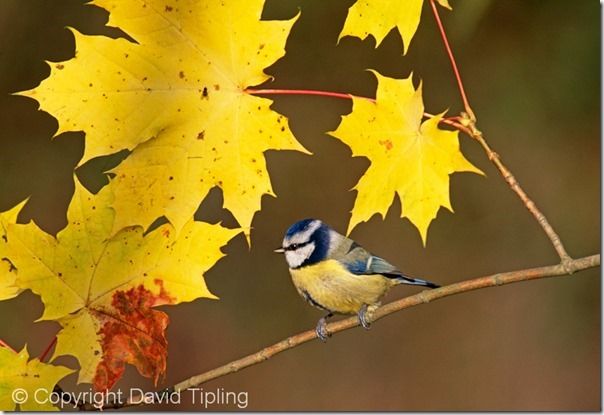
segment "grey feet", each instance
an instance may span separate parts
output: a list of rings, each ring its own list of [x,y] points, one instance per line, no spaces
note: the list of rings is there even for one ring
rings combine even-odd
[[[358,315],[358,319],[361,325],[364,329],[369,330],[371,325],[369,321],[367,313],[368,311],[368,306],[364,303],[357,315]]]
[[[363,304],[363,305],[357,314],[359,322],[364,329],[369,330],[371,325],[370,320],[373,313],[378,306],[377,304],[370,306]],[[324,342],[326,342],[329,337],[331,337],[331,333],[327,329],[327,319],[333,316],[333,313],[329,313],[318,321],[315,331],[318,338]]]
[[[326,323],[327,319],[333,316],[333,313],[329,313],[318,321],[316,328],[316,332],[317,336],[321,341],[326,342],[327,340],[331,335],[328,331],[326,327]]]

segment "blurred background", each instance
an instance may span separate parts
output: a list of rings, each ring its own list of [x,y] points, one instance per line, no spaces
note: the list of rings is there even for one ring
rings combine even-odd
[[[402,311],[377,322],[368,333],[358,328],[337,334],[325,344],[315,340],[252,367],[203,385],[205,391],[248,392],[248,410],[563,411],[601,411],[601,304],[599,268],[570,275],[466,293]],[[579,257],[600,252],[600,5],[597,1],[451,0],[452,12],[440,9],[481,131],[560,234],[571,256]],[[254,217],[251,250],[240,235],[225,248],[227,255],[205,277],[219,301],[201,300],[162,309],[170,315],[168,370],[162,388],[253,352],[293,334],[314,327],[321,313],[301,301],[291,283],[284,258],[273,253],[289,224],[304,217],[318,217],[344,233],[355,196],[350,190],[369,165],[365,158],[353,158],[347,146],[327,135],[351,109],[351,102],[321,97],[275,96],[273,109],[287,116],[295,136],[315,155],[272,151],[265,153],[277,198],[264,197],[261,211]],[[65,61],[74,54],[74,40],[66,25],[88,34],[120,35],[119,30],[104,27],[108,13],[81,0],[1,0],[0,11],[0,212],[29,197],[19,221],[33,220],[51,234],[66,226],[66,210],[73,191],[73,171],[83,153],[84,135],[78,132],[62,134],[51,140],[58,126],[54,117],[37,110],[37,102],[10,93],[33,88],[50,73],[47,61]],[[418,231],[406,220],[400,220],[400,203],[396,200],[385,220],[377,216],[353,230],[352,238],[410,274],[445,284],[498,272],[557,263],[557,256],[544,233],[485,156],[478,144],[460,135],[462,151],[487,177],[464,173],[451,176],[451,198],[455,214],[442,209],[429,229],[427,247],[422,247]],[[406,77],[413,70],[415,82],[423,81],[426,111],[458,114],[463,107],[429,7],[424,7],[421,23],[407,55],[403,56],[400,36],[393,30],[377,49],[374,39],[345,38],[336,43],[352,0],[267,0],[263,19],[286,19],[302,12],[287,41],[287,55],[265,71],[275,77],[269,87],[320,89],[373,97],[377,83],[367,67],[391,77]],[[12,300],[0,302],[0,338],[18,350],[26,343],[32,356],[40,355],[60,327],[54,322],[33,322],[43,313],[40,299],[29,291]],[[95,159],[76,170],[79,177],[93,191],[107,182],[104,173],[127,154]],[[237,226],[233,218],[222,206],[222,194],[216,188],[198,209],[197,219]],[[152,384],[130,367],[116,387],[155,390]],[[417,292],[415,288],[399,287],[388,294],[387,302]],[[88,385],[75,385],[75,375],[60,383],[65,390],[88,390]],[[158,406],[154,409],[201,410],[200,406],[185,402],[180,407]],[[63,356],[57,361],[76,368],[76,360]],[[234,405],[208,407],[213,410],[239,409]]]

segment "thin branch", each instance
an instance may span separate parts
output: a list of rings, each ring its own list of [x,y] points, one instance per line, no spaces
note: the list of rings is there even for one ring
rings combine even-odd
[[[466,112],[459,121],[461,125],[455,127],[465,132],[478,141],[486,152],[489,160],[493,162],[509,186],[518,196],[543,229],[552,243],[561,260],[562,265],[567,264],[571,259],[564,247],[559,237],[543,214],[529,197],[512,174],[501,161],[497,153],[492,150],[484,138],[482,134],[476,127],[476,118],[469,104],[457,65],[456,61],[448,41],[447,35],[439,15],[438,8],[434,0],[430,0],[431,7],[447,53],[454,72]],[[458,128],[462,126],[466,126],[469,128]]]
[[[453,295],[489,287],[493,287],[517,282],[550,277],[568,275],[578,271],[596,267],[600,265],[600,255],[598,254],[569,261],[565,266],[561,264],[496,274],[464,281],[456,283],[436,289],[423,291],[419,293],[387,304],[377,309],[373,315],[372,322],[401,310]],[[184,390],[188,388],[197,387],[207,382],[227,375],[262,362],[277,354],[296,347],[302,344],[317,338],[315,330],[313,329],[294,335],[254,353],[209,371],[197,375],[178,383],[172,387],[160,391],[160,395]],[[359,322],[355,316],[327,324],[328,333],[334,334],[358,326]],[[102,409],[115,409],[140,405],[142,398],[134,395],[133,400],[119,404],[111,404]]]
[[[567,266],[572,259],[565,249],[559,236],[554,230],[547,219],[532,200],[522,188],[516,179],[507,167],[502,162],[498,154],[492,150],[484,138],[481,132],[475,126],[474,122],[470,120],[468,129],[463,130],[481,144],[489,159],[497,168],[502,176],[509,186],[517,195],[542,228],[550,240],[559,257],[563,266]]]
[[[434,0],[430,0],[430,4],[442,39],[448,56],[454,73],[463,103],[466,112],[472,120],[476,120],[473,112],[470,106],[461,77],[460,73],[457,66],[455,58],[453,54],[450,46],[448,40],[445,30],[439,15],[438,8]]]

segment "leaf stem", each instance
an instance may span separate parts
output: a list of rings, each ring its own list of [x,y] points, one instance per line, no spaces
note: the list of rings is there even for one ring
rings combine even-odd
[[[377,101],[373,98],[349,94],[329,91],[306,89],[254,89],[248,88],[244,92],[254,95],[291,95],[314,96],[320,96],[351,100],[354,98],[370,100],[372,103]],[[463,131],[464,129],[463,125],[458,122],[462,117],[456,116],[455,117],[443,118],[440,122],[451,126]],[[423,116],[427,118],[433,118],[435,115],[424,112]]]
[[[9,345],[7,343],[0,339],[0,347],[4,347],[9,349],[15,353],[17,353],[15,349],[14,349]]]
[[[341,98],[341,99],[364,98],[372,101],[376,101],[374,99],[365,97],[361,97],[346,93],[342,93],[327,91],[316,90],[306,89],[253,89],[248,88],[244,92],[255,95],[312,95],[319,96]]]
[[[55,335],[52,340],[41,355],[39,359],[42,363],[45,359],[48,354],[57,341],[57,337]]]
[[[465,110],[471,120],[476,120],[474,113],[469,103],[457,64],[451,48],[448,41],[447,35],[441,20],[435,0],[430,0],[431,7],[448,56],[456,79]]]

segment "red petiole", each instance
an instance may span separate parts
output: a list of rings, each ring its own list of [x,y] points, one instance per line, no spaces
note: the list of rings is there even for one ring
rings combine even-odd
[[[354,98],[365,99],[375,103],[375,98],[352,95],[352,94],[327,91],[303,89],[252,89],[248,88],[244,92],[254,95],[296,95],[329,97],[350,100]],[[462,118],[456,116],[455,117],[445,118],[441,119],[441,123],[451,126],[459,130],[464,131],[468,130],[458,121]],[[423,117],[430,118],[435,116],[425,112]]]

